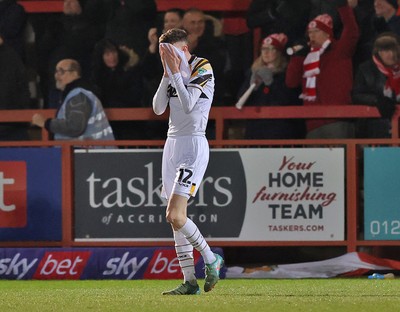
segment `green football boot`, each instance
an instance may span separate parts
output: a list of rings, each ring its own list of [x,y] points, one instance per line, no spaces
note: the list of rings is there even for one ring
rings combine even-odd
[[[205,278],[204,291],[207,292],[211,291],[219,280],[220,269],[224,266],[224,262],[223,258],[219,255],[214,253],[216,259],[213,263],[205,265]]]
[[[166,295],[199,295],[200,293],[200,289],[198,285],[199,284],[193,285],[187,281],[184,283],[183,283],[174,289],[167,291],[166,291],[161,294]]]

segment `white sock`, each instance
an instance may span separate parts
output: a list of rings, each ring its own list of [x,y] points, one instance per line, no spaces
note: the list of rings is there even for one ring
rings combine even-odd
[[[208,264],[213,263],[216,259],[215,255],[211,250],[208,244],[200,232],[198,228],[194,222],[188,217],[185,225],[178,230],[185,235],[186,239],[190,242],[195,249],[200,252],[203,258],[205,263]]]
[[[192,284],[196,284],[195,269],[194,264],[193,251],[193,247],[190,243],[182,233],[178,231],[174,231],[175,248],[177,256],[184,278],[184,282],[188,281]]]

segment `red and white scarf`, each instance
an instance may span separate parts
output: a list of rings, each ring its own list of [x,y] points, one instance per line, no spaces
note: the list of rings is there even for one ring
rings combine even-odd
[[[320,72],[320,57],[324,52],[331,42],[328,38],[323,44],[320,48],[312,48],[305,59],[303,65],[304,72],[303,77],[306,78],[306,86],[304,92],[300,96],[300,98],[309,101],[316,101],[316,77]]]
[[[382,72],[387,78],[386,82],[384,87],[383,94],[387,97],[393,98],[393,95],[395,95],[396,100],[400,102],[400,64],[397,64],[391,67],[388,67],[383,64],[379,60],[376,56],[373,56],[373,60],[380,72]]]

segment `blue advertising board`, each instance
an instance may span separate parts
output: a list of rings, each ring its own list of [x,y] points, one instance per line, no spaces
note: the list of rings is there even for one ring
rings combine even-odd
[[[61,223],[61,206],[62,201],[61,182],[61,149],[57,147],[49,148],[17,147],[19,148],[0,148],[0,241],[60,241],[62,236]]]
[[[183,277],[174,247],[116,248],[85,248],[0,248],[0,279],[19,280],[28,280],[32,279],[43,280],[61,280],[66,279],[70,280],[101,279],[123,279],[127,280],[136,279],[179,279]],[[197,278],[204,278],[204,262],[199,252],[194,249],[194,264]],[[223,256],[223,249],[213,247],[212,251]],[[224,279],[226,269],[222,267],[220,277]]]
[[[392,147],[380,147],[378,148],[364,148],[364,238],[367,240],[400,240],[400,148]]]

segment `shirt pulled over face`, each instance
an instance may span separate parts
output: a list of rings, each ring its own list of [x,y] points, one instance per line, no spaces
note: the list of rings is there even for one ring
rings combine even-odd
[[[184,83],[186,86],[189,82],[189,80],[191,75],[191,71],[190,66],[184,52],[173,45],[169,43],[160,43],[160,46],[165,47],[178,56],[181,60],[179,69]],[[167,64],[167,72],[170,77],[172,76],[172,73]]]

